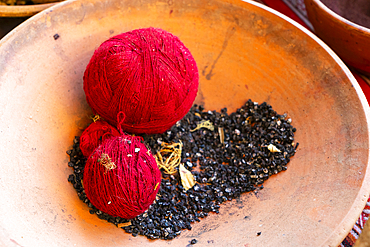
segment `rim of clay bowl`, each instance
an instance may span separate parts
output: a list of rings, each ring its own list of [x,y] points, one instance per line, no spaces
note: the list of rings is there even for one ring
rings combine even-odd
[[[330,15],[339,21],[349,25],[348,26],[350,27],[361,32],[364,32],[370,35],[370,28],[365,27],[355,23],[343,17],[336,13],[319,0],[311,0],[314,2],[323,10]]]
[[[364,208],[369,197],[370,189],[370,160],[368,160],[366,171],[363,181],[363,183],[350,209],[347,214],[333,231],[332,234],[327,237],[322,246],[338,246],[348,234],[357,220],[363,209]],[[292,19],[277,11],[263,4],[250,0],[243,0],[240,2],[246,2],[252,4],[272,13],[293,25],[319,44],[337,63],[342,69],[347,76],[356,92],[363,107],[366,119],[367,127],[370,134],[370,107],[364,94],[356,79],[345,64],[331,48],[309,30]],[[0,47],[12,37],[18,33],[27,26],[29,22],[34,22],[53,11],[76,1],[63,1],[51,7],[44,11],[33,16],[15,28],[0,40]],[[325,7],[321,2],[314,0],[316,2]],[[370,145],[370,137],[369,139],[369,147]],[[369,158],[370,156],[370,148],[369,150]]]
[[[59,2],[52,2],[54,3],[38,4],[30,5],[26,5],[20,6],[22,5],[14,6],[0,5],[0,17],[25,17],[32,16],[41,11],[48,8],[53,6]]]
[[[370,160],[368,160],[366,171],[362,186],[359,191],[353,203],[351,208],[341,222],[335,229],[332,234],[328,236],[322,246],[338,246],[348,234],[357,220],[366,204],[369,197],[370,189]],[[245,2],[249,2],[269,11],[294,25],[323,47],[342,69],[351,82],[362,104],[367,121],[368,130],[370,134],[370,107],[362,90],[357,81],[347,66],[331,48],[309,30],[297,22],[281,13],[260,3],[257,3],[251,0],[242,0]],[[317,3],[317,4],[335,17],[345,22],[349,22],[349,21],[335,13],[318,0],[312,0]],[[354,23],[350,22],[353,27],[358,29],[363,32],[370,32],[370,30]],[[369,150],[369,158],[370,156],[370,148]],[[369,145],[370,143],[370,137],[369,139]]]

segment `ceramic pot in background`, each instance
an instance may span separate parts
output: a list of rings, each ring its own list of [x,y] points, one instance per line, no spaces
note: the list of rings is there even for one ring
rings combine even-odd
[[[362,1],[363,5],[353,5],[353,0],[338,0],[334,1],[324,0],[326,1],[315,0],[305,0],[305,3],[309,19],[315,29],[315,33],[337,53],[347,64],[368,75],[370,75],[370,27],[366,27],[344,18],[343,16],[353,15],[353,13],[346,13],[346,11],[358,11],[359,15],[367,13],[363,11],[368,9],[370,14],[370,1]],[[357,9],[341,8],[337,7],[335,12],[324,4],[325,1],[330,2],[331,5],[346,6],[346,4],[352,4],[352,7]]]
[[[28,17],[36,14],[37,13],[54,5],[61,0],[44,0],[46,1],[40,0],[36,0],[35,3],[37,3],[38,4],[28,5],[13,5],[15,6],[0,5],[0,18],[3,17]]]

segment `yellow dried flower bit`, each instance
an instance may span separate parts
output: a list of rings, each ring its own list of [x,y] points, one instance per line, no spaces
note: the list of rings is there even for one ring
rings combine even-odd
[[[193,175],[190,171],[185,168],[183,164],[180,164],[179,171],[181,179],[182,185],[186,191],[193,187],[196,183],[196,182]]]
[[[92,122],[95,122],[101,119],[101,117],[97,114],[93,116],[90,118],[94,121]]]
[[[106,171],[114,169],[117,167],[113,161],[112,163],[110,156],[109,158],[108,154],[102,153],[100,159],[98,159],[98,162],[106,168]]]
[[[201,128],[206,128],[212,131],[214,131],[214,125],[208,120],[202,120],[197,126],[195,129],[189,131],[192,132],[193,132]]]
[[[223,144],[224,144],[224,131],[223,127],[218,127],[218,131],[220,139],[220,143]]]
[[[159,184],[159,181],[155,186],[154,190],[156,190]]]
[[[127,221],[129,222],[117,224],[117,227],[121,228],[122,227],[130,226],[132,224],[131,221]]]
[[[181,141],[178,143],[162,143],[162,148],[155,156],[156,161],[159,168],[159,169],[163,169],[165,173],[171,175],[176,173],[176,169],[175,168],[179,165],[181,161],[182,145],[183,145]],[[166,157],[165,160],[163,160],[165,156]]]
[[[269,144],[267,147],[269,151],[274,153],[275,152],[281,152],[277,147],[272,144]]]

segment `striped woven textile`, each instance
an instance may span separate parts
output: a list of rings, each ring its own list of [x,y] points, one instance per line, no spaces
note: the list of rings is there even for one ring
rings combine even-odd
[[[370,212],[370,198],[366,204],[366,205],[359,218],[356,222],[354,226],[350,232],[340,245],[342,247],[352,247],[358,238],[361,233],[366,221],[368,220]]]
[[[270,7],[284,14],[312,31],[313,30],[312,26],[307,17],[307,13],[305,7],[304,0],[260,0],[257,2],[261,2]],[[352,229],[347,236],[342,242],[339,246],[342,247],[352,247],[358,238],[361,233],[366,221],[368,220],[370,212],[370,198],[369,198],[364,209]],[[351,71],[359,83],[370,105],[370,79],[356,73],[357,72]]]

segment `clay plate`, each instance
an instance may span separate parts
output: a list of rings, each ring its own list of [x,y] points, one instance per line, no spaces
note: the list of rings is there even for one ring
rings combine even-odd
[[[88,0],[63,2],[32,17],[2,39],[0,45],[0,148],[1,162],[0,185],[0,246],[185,246],[195,237],[199,246],[337,246],[350,230],[364,207],[369,194],[369,129],[370,109],[356,80],[337,56],[321,41],[304,28],[282,15],[258,3],[237,1],[205,0],[171,1]],[[258,195],[246,194],[239,199],[222,205],[219,215],[212,214],[172,241],[150,241],[141,236],[133,237],[122,230],[91,215],[87,206],[79,200],[72,186],[67,179],[72,170],[67,166],[68,158],[65,151],[70,148],[75,135],[79,135],[88,122],[89,110],[82,87],[82,77],[86,66],[95,49],[107,38],[125,31],[149,26],[160,27],[178,36],[190,50],[197,61],[200,73],[200,90],[196,101],[209,109],[228,107],[231,112],[250,98],[257,103],[268,102],[281,114],[286,112],[297,129],[296,141],[300,143],[298,152],[288,165],[288,170],[270,178]],[[60,35],[57,40],[52,37],[56,34]]]

